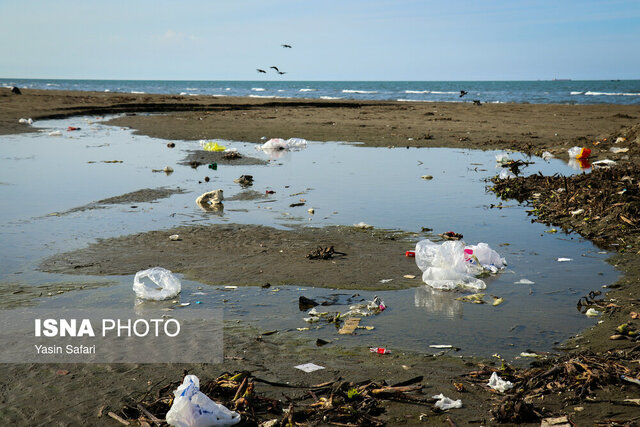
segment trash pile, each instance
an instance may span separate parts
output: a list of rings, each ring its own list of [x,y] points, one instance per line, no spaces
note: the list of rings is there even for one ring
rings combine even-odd
[[[510,178],[514,178],[520,174],[520,168],[534,163],[521,160],[514,160],[510,158],[508,154],[501,153],[501,154],[496,155],[497,168],[498,167],[502,168],[498,176],[502,179]]]
[[[537,408],[532,402],[538,400],[547,407],[548,403],[543,397],[562,397],[564,402],[576,401],[591,398],[598,389],[605,389],[610,386],[619,387],[625,383],[639,384],[640,369],[634,361],[638,356],[638,346],[628,352],[610,352],[604,355],[598,355],[588,352],[577,353],[548,361],[535,367],[522,370],[515,370],[503,364],[499,374],[510,380],[506,381],[498,376],[498,370],[481,364],[480,369],[467,374],[467,381],[491,388],[504,394],[491,411],[497,422],[519,423],[537,421],[549,415],[544,408]]]
[[[323,323],[336,325],[339,334],[352,334],[358,329],[372,330],[374,326],[360,326],[359,324],[363,317],[365,317],[379,314],[388,308],[386,304],[376,295],[373,300],[362,303],[353,304],[349,306],[349,310],[343,313],[335,311],[321,311],[317,309],[318,303],[306,297],[300,297],[299,302],[299,309],[306,310],[311,306],[313,307],[306,314],[309,316],[304,318],[304,321],[311,324]],[[309,328],[299,328],[299,330],[306,330]],[[325,305],[331,305],[328,301]]]
[[[576,231],[582,236],[607,249],[640,251],[640,167],[634,165],[618,166],[607,169],[596,169],[590,174],[583,174],[566,177],[558,175],[550,176],[535,175],[508,180],[492,179],[494,186],[490,189],[503,199],[515,199],[521,202],[528,200],[534,208],[528,213],[536,215],[538,222],[557,225],[565,231]]]
[[[431,407],[434,413],[442,409],[460,407],[462,403],[439,395],[430,398],[421,394],[423,377],[419,376],[393,385],[368,380],[357,383],[339,380],[308,386],[293,385],[265,380],[257,377],[248,372],[226,373],[215,379],[201,383],[195,375],[186,375],[183,382],[172,382],[152,393],[147,393],[140,399],[130,398],[117,413],[109,412],[109,416],[123,423],[138,423],[135,425],[164,425],[165,421],[173,426],[230,426],[238,424],[244,426],[326,425],[381,426],[385,424],[379,417],[385,410],[382,404],[386,401],[396,401]],[[285,401],[268,397],[258,391],[256,386],[260,383],[288,390]]]
[[[458,288],[470,290],[479,290],[487,288],[485,282],[476,276],[488,273],[495,274],[506,267],[506,260],[484,243],[468,246],[462,240],[452,241],[446,241],[440,244],[425,239],[416,243],[415,254],[416,265],[423,271],[422,280],[434,289],[451,290]]]

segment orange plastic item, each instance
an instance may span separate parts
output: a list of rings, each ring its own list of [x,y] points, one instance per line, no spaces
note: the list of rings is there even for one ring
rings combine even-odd
[[[585,159],[589,157],[591,153],[591,149],[587,148],[583,148],[579,151],[581,152],[576,156],[576,159]]]

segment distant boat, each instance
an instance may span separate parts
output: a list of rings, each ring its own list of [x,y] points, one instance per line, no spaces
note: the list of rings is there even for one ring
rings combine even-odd
[[[553,78],[552,81],[572,81],[572,79],[567,79],[557,78]]]

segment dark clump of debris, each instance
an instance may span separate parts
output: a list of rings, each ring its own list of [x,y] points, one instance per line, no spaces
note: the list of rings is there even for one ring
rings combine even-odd
[[[237,151],[229,151],[224,153],[223,158],[227,160],[231,160],[243,158],[242,157]]]
[[[470,372],[467,376],[467,381],[479,384],[485,384],[493,372],[498,372],[501,377],[512,382],[513,386],[494,405],[491,412],[496,421],[504,423],[513,423],[532,422],[553,414],[543,407],[536,407],[535,402],[547,406],[550,398],[562,399],[563,406],[575,404],[590,399],[594,401],[596,390],[603,390],[606,394],[609,387],[620,388],[624,383],[635,382],[640,385],[638,378],[640,370],[634,360],[638,355],[639,345],[627,351],[614,351],[601,355],[588,352],[582,352],[535,363],[533,368],[517,370],[505,365],[498,369],[481,365],[481,369]]]
[[[367,381],[356,383],[338,380],[306,387],[274,382],[258,378],[247,372],[233,373],[226,373],[216,379],[204,382],[200,391],[216,402],[241,414],[241,421],[235,426],[257,426],[267,421],[276,426],[316,425],[381,426],[385,423],[378,418],[384,411],[381,403],[385,400],[391,400],[419,404],[431,404],[434,400],[418,394],[424,386],[415,384],[421,381],[423,377],[417,377],[403,383],[390,386],[385,383],[378,383]],[[154,395],[149,392],[139,399],[131,398],[117,413],[109,412],[109,416],[116,417],[123,423],[135,422],[139,425],[149,425],[166,426],[165,418],[173,402],[173,392],[181,383],[176,381],[159,388]],[[258,392],[256,383],[264,383],[270,386],[285,388],[291,391],[291,396],[284,395],[286,401],[270,398]]]
[[[333,246],[323,248],[321,247],[316,248],[306,255],[306,258],[311,259],[320,259],[324,260],[331,259],[334,254],[346,256],[348,254],[341,252],[335,251]]]
[[[628,165],[602,169],[597,169],[589,174],[581,174],[568,177],[560,175],[546,176],[539,174],[530,176],[504,179],[492,178],[494,192],[503,199],[515,199],[520,202],[527,201],[535,208],[528,213],[536,215],[538,222],[559,226],[566,232],[575,231],[601,247],[618,251],[640,250],[640,166]]]
[[[253,176],[251,175],[241,175],[240,177],[234,180],[234,182],[239,184],[243,187],[247,187],[253,185]]]
[[[451,231],[447,231],[449,232],[446,232],[439,234],[439,236],[446,240],[459,240],[463,238],[463,236],[462,234]]]

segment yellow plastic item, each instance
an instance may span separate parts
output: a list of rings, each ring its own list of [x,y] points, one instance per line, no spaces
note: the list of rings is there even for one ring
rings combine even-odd
[[[208,142],[202,145],[205,151],[221,152],[226,150],[226,147],[213,142]]]

